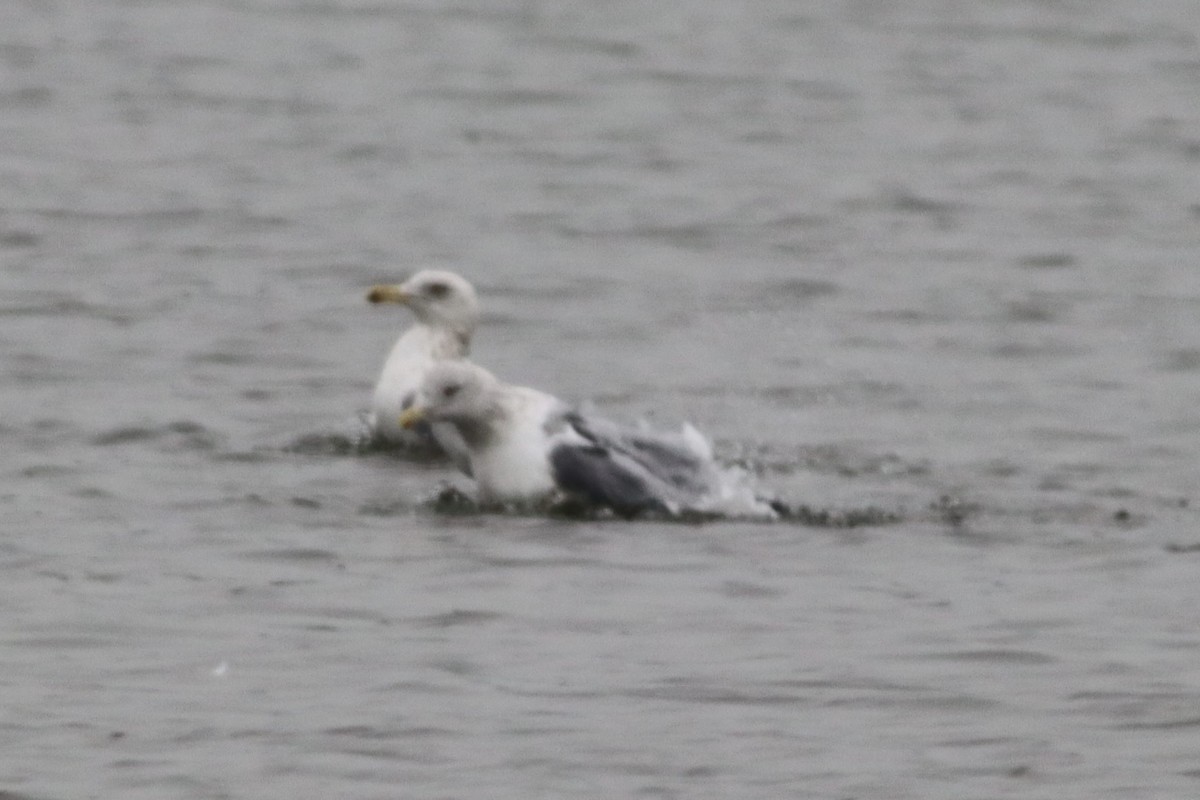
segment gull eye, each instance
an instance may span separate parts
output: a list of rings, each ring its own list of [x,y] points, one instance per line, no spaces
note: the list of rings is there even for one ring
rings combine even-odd
[[[459,393],[461,386],[454,384],[443,387],[441,394],[444,399],[451,399]]]
[[[446,297],[450,292],[450,288],[447,284],[440,282],[434,282],[426,286],[425,291],[431,298],[440,299]]]

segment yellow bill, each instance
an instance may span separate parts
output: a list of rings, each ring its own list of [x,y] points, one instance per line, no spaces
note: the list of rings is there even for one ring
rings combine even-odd
[[[414,405],[404,410],[401,414],[398,421],[401,427],[405,429],[411,429],[417,424],[425,419],[426,412],[424,408]]]
[[[375,285],[369,291],[367,295],[367,300],[373,304],[385,303],[408,304],[412,296],[403,290],[399,285]]]

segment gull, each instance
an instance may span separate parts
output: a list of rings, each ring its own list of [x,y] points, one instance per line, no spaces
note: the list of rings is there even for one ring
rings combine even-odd
[[[398,285],[375,285],[366,296],[372,304],[392,303],[407,306],[416,318],[416,322],[402,334],[393,346],[384,364],[375,388],[368,420],[374,439],[412,447],[439,447],[460,464],[466,453],[451,426],[419,426],[407,429],[400,426],[398,420],[402,412],[412,403],[416,392],[432,368],[439,364],[465,358],[480,315],[476,293],[468,281],[455,273],[443,270],[422,270]]]
[[[483,368],[465,359],[440,363],[430,369],[412,402],[397,419],[403,429],[426,423],[453,425],[466,447],[468,465],[482,503],[509,506],[542,506],[574,498],[628,517],[648,513],[675,515],[685,511],[710,511],[730,494],[705,437],[688,424],[677,434],[629,428],[581,413],[556,397],[536,389],[505,384]],[[752,514],[775,516],[768,504],[756,501]]]

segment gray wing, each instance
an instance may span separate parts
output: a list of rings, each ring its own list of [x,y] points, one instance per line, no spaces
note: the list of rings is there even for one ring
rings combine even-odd
[[[595,445],[630,459],[649,474],[684,494],[703,495],[713,490],[717,484],[718,476],[715,465],[708,456],[698,453],[680,435],[625,427],[604,419],[585,417],[577,413],[566,416],[566,421],[578,434]]]
[[[630,516],[645,512],[675,512],[709,493],[715,484],[715,467],[678,437],[624,428],[606,420],[586,418],[576,413],[566,413],[557,418],[557,424],[574,435],[559,435],[549,454],[552,473],[558,487],[594,504],[611,508],[619,514]]]
[[[588,443],[561,442],[550,449],[549,458],[553,478],[559,488],[594,505],[610,508],[624,516],[632,516],[645,512],[668,513],[672,510],[662,495],[663,487],[637,463],[618,452]]]

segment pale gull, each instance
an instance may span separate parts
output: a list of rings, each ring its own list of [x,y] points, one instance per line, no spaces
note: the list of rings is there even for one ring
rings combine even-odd
[[[540,506],[564,499],[580,500],[626,517],[645,513],[673,515],[688,511],[730,513],[742,516],[775,517],[774,510],[717,466],[707,440],[688,424],[678,434],[625,427],[577,411],[554,396],[535,389],[504,384],[484,368],[465,360],[445,361],[430,369],[414,400],[398,419],[403,428],[423,423],[452,424],[466,445],[471,476],[475,479],[480,503],[514,506]]]
[[[371,304],[393,303],[407,306],[416,318],[415,323],[400,336],[388,355],[375,388],[368,421],[374,438],[390,443],[411,446],[429,446],[434,442],[461,466],[467,455],[451,426],[401,428],[398,417],[412,402],[417,390],[435,365],[466,357],[479,317],[479,307],[475,291],[469,282],[455,273],[442,270],[423,270],[399,285],[376,285],[366,295]]]

